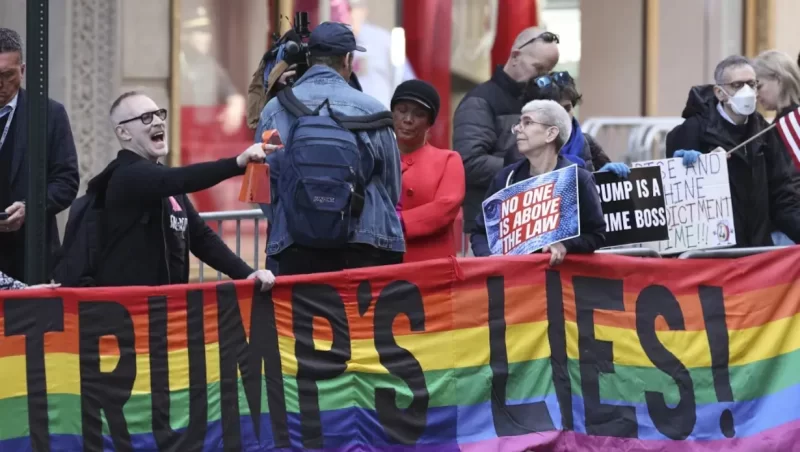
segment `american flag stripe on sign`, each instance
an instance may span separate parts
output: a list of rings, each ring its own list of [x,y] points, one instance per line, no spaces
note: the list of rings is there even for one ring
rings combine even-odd
[[[798,110],[794,110],[780,119],[778,122],[777,128],[782,139],[786,147],[787,152],[791,155],[796,167],[800,170],[800,114]]]

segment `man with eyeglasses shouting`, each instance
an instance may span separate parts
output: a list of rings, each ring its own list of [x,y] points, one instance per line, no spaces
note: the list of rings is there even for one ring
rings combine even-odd
[[[173,168],[163,166],[157,162],[168,154],[166,110],[160,109],[152,99],[138,92],[128,92],[119,97],[112,105],[109,114],[122,149],[105,170],[89,182],[88,192],[94,193],[102,211],[98,218],[100,237],[96,261],[91,276],[96,286],[150,286],[187,283],[189,279],[189,251],[210,266],[234,279],[259,279],[264,290],[272,286],[275,277],[267,270],[255,270],[234,254],[213,230],[202,220],[186,194],[209,188],[226,179],[243,174],[248,162],[263,162],[266,156],[261,144],[252,145],[237,157]]]
[[[726,152],[753,137],[769,125],[756,108],[758,83],[752,63],[744,56],[730,56],[720,62],[714,72],[715,84],[698,86],[691,89],[683,115],[685,122],[672,130],[666,137],[667,158],[682,158],[686,167],[694,166],[699,156],[722,147]],[[782,163],[782,144],[776,141],[777,134],[767,133],[756,138],[751,142],[727,156],[728,171],[737,247],[773,246],[771,234],[776,227],[796,243],[800,243],[800,194],[793,185],[794,168]]]
[[[28,195],[28,153],[27,92],[20,88],[25,72],[22,44],[20,35],[12,29],[0,28],[0,271],[18,280],[25,281],[25,253],[26,213],[25,202]],[[63,105],[53,100],[48,100],[47,113],[48,122],[46,130],[36,131],[47,136],[47,188],[45,237],[39,238],[45,241],[49,254],[40,258],[45,260],[48,273],[52,267],[53,257],[59,246],[59,239],[56,215],[69,207],[76,197],[79,186],[79,175],[76,151],[68,115]]]
[[[466,180],[466,193],[463,204],[464,232],[470,231],[474,227],[476,217],[481,211],[481,203],[491,182],[504,165],[504,158],[510,149],[516,148],[516,140],[511,128],[519,122],[523,105],[522,96],[525,83],[537,76],[550,72],[559,60],[558,36],[535,27],[523,30],[516,39],[505,66],[497,66],[491,79],[477,86],[466,94],[455,112],[453,138],[454,148],[461,156],[464,164]]]

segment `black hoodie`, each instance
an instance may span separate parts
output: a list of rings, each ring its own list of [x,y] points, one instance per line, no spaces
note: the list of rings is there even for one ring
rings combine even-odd
[[[794,174],[793,168],[786,166],[782,145],[776,141],[774,134],[768,132],[732,154],[728,161],[728,169],[737,247],[772,246],[771,234],[776,228],[782,231],[795,242],[800,242],[800,195],[792,181]],[[682,115],[686,120],[666,135],[667,158],[672,158],[676,150],[695,150],[705,154],[720,146],[726,150],[730,150],[769,125],[758,112],[751,115],[744,125],[735,125],[723,118],[717,109],[717,99],[713,92],[713,85],[692,87]]]
[[[203,262],[234,279],[243,279],[255,271],[231,251],[214,231],[209,228],[199,216],[186,194],[209,188],[228,178],[243,174],[244,170],[238,167],[234,158],[176,168],[168,168],[145,159],[130,151],[122,150],[106,169],[90,181],[87,192],[104,193],[103,241],[95,278],[97,286],[147,286],[188,283],[189,277],[189,251]]]

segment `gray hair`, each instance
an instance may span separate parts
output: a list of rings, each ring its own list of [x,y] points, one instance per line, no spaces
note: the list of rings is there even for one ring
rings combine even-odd
[[[557,151],[559,151],[569,139],[572,131],[572,121],[569,115],[566,111],[559,103],[552,100],[546,100],[541,99],[531,101],[524,105],[521,112],[523,114],[530,114],[534,116],[536,120],[544,124],[553,126],[557,128],[559,132],[555,142]]]
[[[791,102],[795,104],[800,103],[800,69],[789,55],[784,52],[774,50],[771,50],[760,53],[752,63],[759,79],[766,78],[777,79],[780,83],[780,95],[782,100]]]
[[[726,71],[730,68],[745,66],[753,66],[751,60],[741,55],[731,55],[719,62],[716,67],[714,73],[714,80],[717,85],[721,85],[727,83],[724,77]]]
[[[0,53],[5,53],[18,52],[20,56],[20,60],[23,60],[23,51],[22,40],[19,34],[14,30],[7,28],[0,28]]]

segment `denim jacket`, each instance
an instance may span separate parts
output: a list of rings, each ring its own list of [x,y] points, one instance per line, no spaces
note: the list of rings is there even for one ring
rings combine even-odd
[[[400,156],[393,130],[386,128],[359,132],[361,150],[372,155],[377,165],[381,165],[383,170],[374,176],[366,187],[364,208],[359,219],[351,225],[351,243],[367,244],[382,250],[405,252],[405,242],[400,221],[396,212],[401,186]],[[297,98],[310,108],[315,109],[327,98],[332,109],[338,114],[349,116],[361,116],[385,111],[385,107],[376,99],[349,86],[342,76],[328,66],[314,65],[294,85],[293,90]],[[276,186],[280,170],[277,157],[285,150],[282,149],[268,156],[272,186],[272,205],[259,205],[270,223],[267,250],[268,256],[276,255],[294,243],[287,229],[284,207],[278,200]],[[283,139],[287,137],[295,119],[279,102],[277,98],[272,98],[263,109],[255,137],[255,142],[260,142],[263,130],[277,129]],[[328,108],[323,108],[321,114],[328,115]]]

